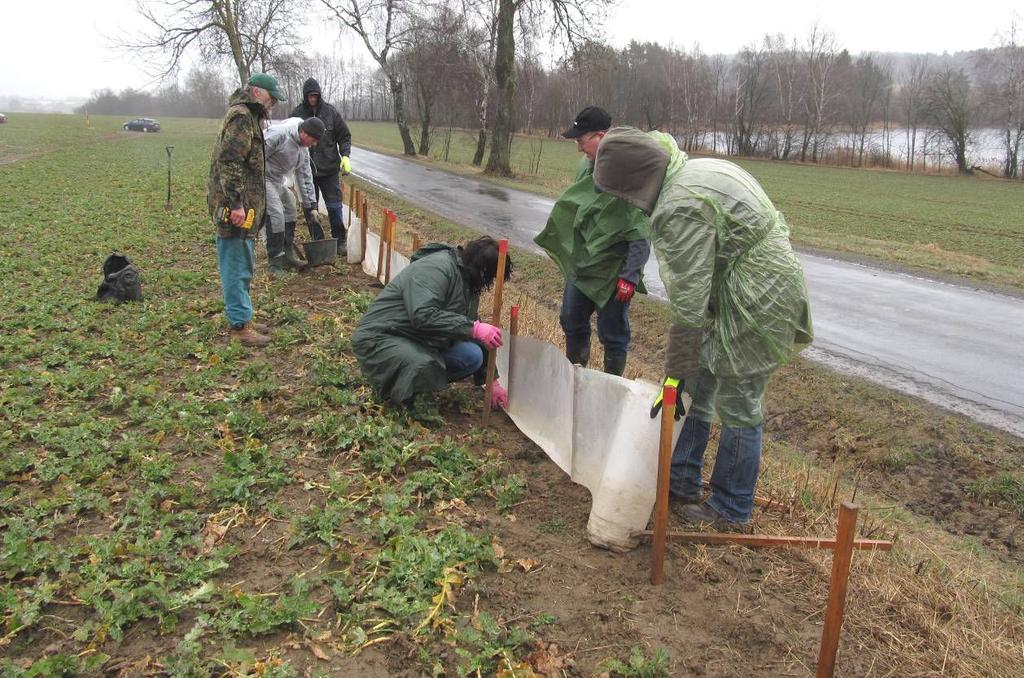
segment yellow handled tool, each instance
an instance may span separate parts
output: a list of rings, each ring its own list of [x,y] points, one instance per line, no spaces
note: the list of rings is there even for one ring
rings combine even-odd
[[[254,221],[255,213],[254,209],[250,208],[246,213],[246,217],[243,223],[238,227],[246,230],[251,229]],[[230,223],[230,214],[232,210],[224,206],[222,214],[222,223]]]

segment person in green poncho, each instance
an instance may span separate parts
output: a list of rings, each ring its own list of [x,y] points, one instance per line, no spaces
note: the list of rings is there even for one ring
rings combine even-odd
[[[411,262],[383,289],[357,324],[352,336],[352,346],[361,370],[378,397],[400,404],[409,404],[416,394],[442,390],[451,382],[474,376],[478,383],[483,383],[485,351],[502,346],[501,328],[476,319],[480,293],[491,287],[496,277],[499,259],[499,243],[487,235],[458,247],[437,243],[427,244],[412,255]],[[507,406],[507,392],[496,379],[492,393],[492,407]],[[511,257],[506,259],[505,280],[512,274]]]
[[[562,136],[576,141],[578,150],[586,156],[581,160],[574,182],[556,202],[544,230],[533,239],[558,265],[566,279],[559,321],[566,336],[566,354],[571,362],[586,366],[589,360],[591,339],[591,318],[596,310],[598,335],[605,351],[604,372],[623,375],[631,336],[628,315],[630,302],[635,291],[646,292],[642,280],[642,272],[650,253],[648,218],[638,209],[615,197],[594,192],[593,163],[598,146],[611,124],[611,116],[601,108],[592,106],[583,109]]]
[[[762,448],[764,391],[773,372],[814,339],[803,269],[789,242],[789,226],[756,180],[738,165],[721,159],[688,159],[671,136],[658,132],[645,133],[631,127],[609,130],[598,150],[593,179],[598,189],[623,199],[651,216],[652,241],[670,306],[671,322],[666,359],[666,382],[692,395],[692,405],[674,450],[670,491],[687,520],[724,527],[750,522]],[[715,414],[723,425],[707,501],[701,503],[703,459]],[[652,418],[661,404],[657,400]]]

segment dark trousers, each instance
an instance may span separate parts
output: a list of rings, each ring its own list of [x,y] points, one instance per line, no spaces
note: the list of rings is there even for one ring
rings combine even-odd
[[[577,338],[583,342],[588,342],[591,334],[590,318],[596,310],[598,336],[607,356],[626,356],[631,336],[628,316],[629,302],[623,303],[616,301],[614,293],[601,309],[588,297],[579,290],[571,281],[567,281],[564,292],[560,318],[560,323],[566,336]]]
[[[323,175],[314,175],[313,179],[316,196],[318,201],[322,193],[327,210],[331,229],[331,237],[343,240],[345,236],[342,196],[339,181],[339,172]]]

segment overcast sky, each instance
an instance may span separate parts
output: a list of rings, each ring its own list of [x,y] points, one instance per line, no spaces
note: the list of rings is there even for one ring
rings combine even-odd
[[[960,10],[937,9],[950,3],[898,0],[787,0],[783,2],[711,0],[690,3],[685,0],[620,0],[605,24],[606,38],[618,47],[634,39],[690,48],[697,44],[707,53],[731,53],[771,32],[804,37],[814,22],[836,34],[839,45],[856,54],[863,51],[952,52],[995,45],[997,34],[1005,32],[1014,14],[1024,17],[1024,0],[984,0],[961,4]],[[99,88],[145,87],[150,83],[131,60],[110,47],[108,37],[139,26],[130,0],[57,0],[41,4],[25,0],[7,0],[0,15],[0,94],[33,97],[87,96]],[[338,41],[331,31],[310,29],[310,43],[305,49],[327,53],[362,54],[352,40]]]

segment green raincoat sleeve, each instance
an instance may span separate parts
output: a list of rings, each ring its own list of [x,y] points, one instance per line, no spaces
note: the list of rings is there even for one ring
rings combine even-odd
[[[543,231],[535,237],[534,242],[545,250],[559,267],[563,275],[601,308],[611,298],[622,264],[625,259],[628,241],[650,239],[650,222],[641,211],[612,195],[597,193],[594,188],[592,163],[584,158],[577,171],[575,182],[562,195],[555,204]],[[637,291],[646,292],[641,278]]]

